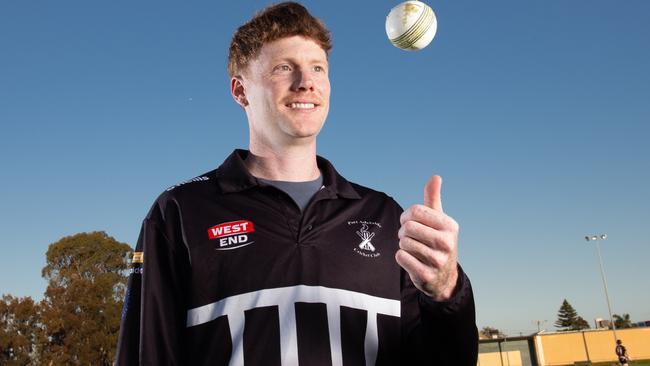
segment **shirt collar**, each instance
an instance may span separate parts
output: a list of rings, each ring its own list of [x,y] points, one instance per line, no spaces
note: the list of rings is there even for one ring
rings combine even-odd
[[[249,150],[237,149],[230,154],[216,171],[217,182],[223,193],[229,193],[238,192],[255,187],[260,185],[257,179],[250,174],[244,163],[244,159],[248,156]],[[317,164],[323,176],[323,186],[329,193],[331,198],[338,196],[345,198],[356,199],[361,198],[350,182],[340,175],[329,161],[321,156],[317,156]]]

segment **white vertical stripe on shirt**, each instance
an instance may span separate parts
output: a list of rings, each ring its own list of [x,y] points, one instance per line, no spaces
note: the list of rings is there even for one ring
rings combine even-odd
[[[377,313],[372,312],[368,310],[367,318],[367,322],[365,338],[364,346],[366,365],[369,366],[375,365],[376,360],[377,356],[378,342],[377,315]]]
[[[342,353],[341,335],[340,314],[340,306],[327,306],[327,310],[328,326],[330,342],[330,347],[332,363],[332,366],[343,366]]]

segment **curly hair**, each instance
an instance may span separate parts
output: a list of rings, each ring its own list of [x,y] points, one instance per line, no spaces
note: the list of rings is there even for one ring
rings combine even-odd
[[[228,63],[228,72],[230,77],[240,74],[247,68],[250,61],[257,57],[263,45],[285,37],[300,36],[314,40],[328,54],[332,46],[330,32],[322,21],[312,16],[303,5],[293,2],[284,2],[267,7],[258,13],[246,23],[239,27],[234,34],[229,48]]]

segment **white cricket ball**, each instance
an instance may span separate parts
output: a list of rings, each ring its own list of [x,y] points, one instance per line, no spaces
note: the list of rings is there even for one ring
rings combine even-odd
[[[391,9],[387,17],[385,26],[387,35],[393,45],[401,49],[408,50],[418,50],[427,46],[433,39],[437,30],[437,20],[434,12],[428,5],[420,1],[406,1]]]

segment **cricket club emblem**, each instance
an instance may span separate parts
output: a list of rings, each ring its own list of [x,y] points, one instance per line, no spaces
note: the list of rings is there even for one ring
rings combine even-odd
[[[360,230],[356,231],[356,233],[362,240],[362,242],[357,246],[361,249],[366,251],[375,252],[375,247],[372,245],[371,240],[374,237],[375,233],[369,232],[368,229],[368,225],[364,223],[363,225],[362,223],[362,227]]]
[[[362,240],[353,249],[356,253],[365,257],[370,258],[375,258],[380,255],[372,241],[376,234],[369,229],[373,226],[375,230],[381,228],[381,224],[375,222],[361,221],[348,221],[348,225],[357,225],[361,224],[361,228],[358,230],[356,230],[356,235]]]

